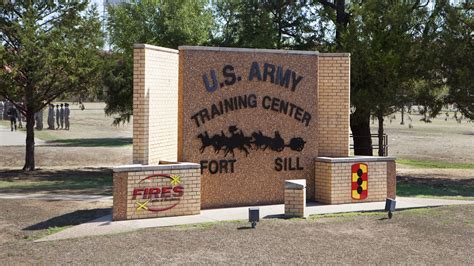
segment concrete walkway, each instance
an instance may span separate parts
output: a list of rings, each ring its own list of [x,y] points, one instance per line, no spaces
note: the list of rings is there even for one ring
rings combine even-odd
[[[0,146],[25,146],[26,137],[26,133],[23,131],[19,130],[15,131],[11,131],[11,128],[3,125],[0,125]],[[44,145],[47,143],[46,142],[39,139],[35,138],[35,144],[36,146],[40,145]],[[26,125],[26,121],[23,126],[25,127]]]
[[[145,228],[195,224],[220,221],[243,220],[248,220],[248,207],[239,207],[235,208],[229,208],[206,210],[202,210],[200,215],[172,217],[122,221],[111,221],[111,215],[102,217],[93,221],[72,227],[57,233],[38,240],[36,241],[46,241],[75,238],[90,236],[113,234],[127,232]],[[307,211],[308,215],[353,212],[378,211],[384,210],[385,202],[375,202],[371,203],[364,203],[333,205],[321,205],[313,203],[307,206]],[[397,209],[402,209],[432,207],[448,205],[469,204],[474,204],[474,201],[449,200],[437,199],[411,198],[397,197]],[[269,205],[260,207],[260,218],[271,218],[282,217],[284,212],[284,204],[279,205]]]

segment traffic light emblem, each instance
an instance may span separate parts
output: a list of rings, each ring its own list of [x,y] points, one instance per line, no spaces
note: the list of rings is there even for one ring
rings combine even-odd
[[[352,192],[351,190],[352,199],[358,200],[362,200],[367,198],[368,194],[368,168],[367,164],[361,163],[357,163],[359,164],[353,164],[352,167]]]

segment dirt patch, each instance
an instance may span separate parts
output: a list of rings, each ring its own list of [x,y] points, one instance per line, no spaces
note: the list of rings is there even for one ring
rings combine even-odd
[[[445,121],[445,116],[444,114],[432,120],[432,123],[425,123],[421,121],[422,116],[415,114],[405,114],[405,125],[400,125],[401,117],[400,113],[395,114],[395,118],[390,124],[390,119],[386,118],[384,123],[385,131],[389,138],[389,155],[399,158],[426,161],[438,161],[449,162],[470,163],[474,162],[474,123],[469,123],[465,120],[458,124],[453,117],[454,113],[450,112],[450,117]],[[371,129],[372,133],[377,133],[377,120],[374,120]],[[411,123],[412,128],[408,128]]]
[[[152,264],[177,263],[245,263],[266,264],[325,263],[344,264],[367,263],[372,264],[393,263],[460,264],[474,264],[474,259],[471,255],[474,245],[473,239],[474,205],[466,205],[396,212],[392,220],[385,220],[386,214],[348,217],[342,217],[302,220],[265,220],[259,223],[256,230],[237,230],[249,224],[245,222],[235,222],[212,224],[204,226],[185,226],[169,228],[152,228],[124,234],[49,242],[34,243],[30,240],[12,236],[9,241],[1,244],[0,260],[8,264],[20,261],[24,263],[53,263],[61,264],[73,262],[80,264],[101,263]],[[50,212],[48,218],[46,210],[40,210],[42,217],[20,213],[15,217],[1,218],[3,222],[14,224],[22,219],[23,223],[15,226],[23,235],[23,228],[51,218],[55,212]],[[2,209],[11,205],[24,203],[8,201],[4,204],[2,200]],[[55,213],[68,213],[63,210]]]
[[[397,166],[397,175],[402,176],[420,178],[432,178],[436,179],[440,178],[445,179],[474,179],[474,169],[456,169],[422,168],[409,168]]]
[[[38,168],[43,168],[60,167],[64,168],[71,167],[109,167],[126,164],[130,164],[132,160],[132,146],[114,147],[81,147],[59,146],[39,146],[35,148],[35,154],[36,164]],[[0,168],[14,168],[21,169],[24,164],[25,152],[24,147],[14,146],[4,146],[0,148]]]

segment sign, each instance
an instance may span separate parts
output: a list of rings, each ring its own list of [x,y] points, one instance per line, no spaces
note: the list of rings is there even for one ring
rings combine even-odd
[[[364,163],[358,163],[352,165],[352,174],[351,176],[352,182],[351,189],[352,187],[351,193],[352,199],[358,200],[362,200],[367,198],[368,194],[368,165]]]
[[[285,51],[259,52],[252,50],[186,50],[179,50],[183,59],[180,74],[181,85],[180,96],[182,103],[180,118],[182,133],[179,146],[181,155],[179,160],[200,163],[202,178],[202,208],[277,203],[283,201],[284,179],[308,179],[308,197],[314,197],[314,164],[314,158],[318,156],[317,127],[317,53],[286,53]]]
[[[184,194],[184,187],[180,185],[181,181],[181,177],[177,175],[161,174],[154,174],[144,178],[138,182],[139,186],[134,188],[132,192],[132,200],[135,200],[137,211],[142,211],[158,212],[171,209],[177,206]],[[163,185],[159,185],[155,182],[151,183],[155,179],[163,179],[170,182],[169,184]]]

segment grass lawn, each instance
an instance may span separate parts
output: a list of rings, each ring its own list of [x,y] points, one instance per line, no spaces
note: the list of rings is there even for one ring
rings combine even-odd
[[[403,159],[398,159],[395,161],[399,164],[410,166],[418,168],[430,168],[451,169],[474,169],[474,163],[460,163],[444,162],[436,161],[438,162],[432,161],[413,160]]]
[[[428,198],[441,198],[446,199],[469,200],[474,200],[474,182],[464,182],[457,184],[449,183],[445,184],[435,183],[420,183],[401,180],[397,182],[397,196],[409,197]]]
[[[449,199],[470,200],[474,200],[474,179],[468,177],[466,178],[450,178],[449,176],[442,178],[436,177],[398,176],[397,183],[397,196],[415,197],[424,198],[440,198]],[[432,171],[437,171],[435,169],[465,169],[468,171],[474,169],[474,164],[470,163],[461,163],[425,161],[419,160],[398,159],[396,162],[401,165],[421,169],[426,169]]]
[[[47,180],[25,181],[0,181],[0,191],[6,191],[3,189],[10,189],[30,191],[31,190],[45,190],[68,189],[74,190],[76,189],[101,188],[106,188],[112,186],[112,176],[101,176],[103,177],[83,178],[75,178],[73,177],[62,180]]]
[[[107,169],[66,169],[62,170],[39,170],[34,173],[29,173],[25,174],[20,171],[10,171],[0,172],[0,193],[19,193],[23,192],[38,193],[68,193],[68,192],[84,194],[103,194],[110,195],[112,186],[112,172]]]

